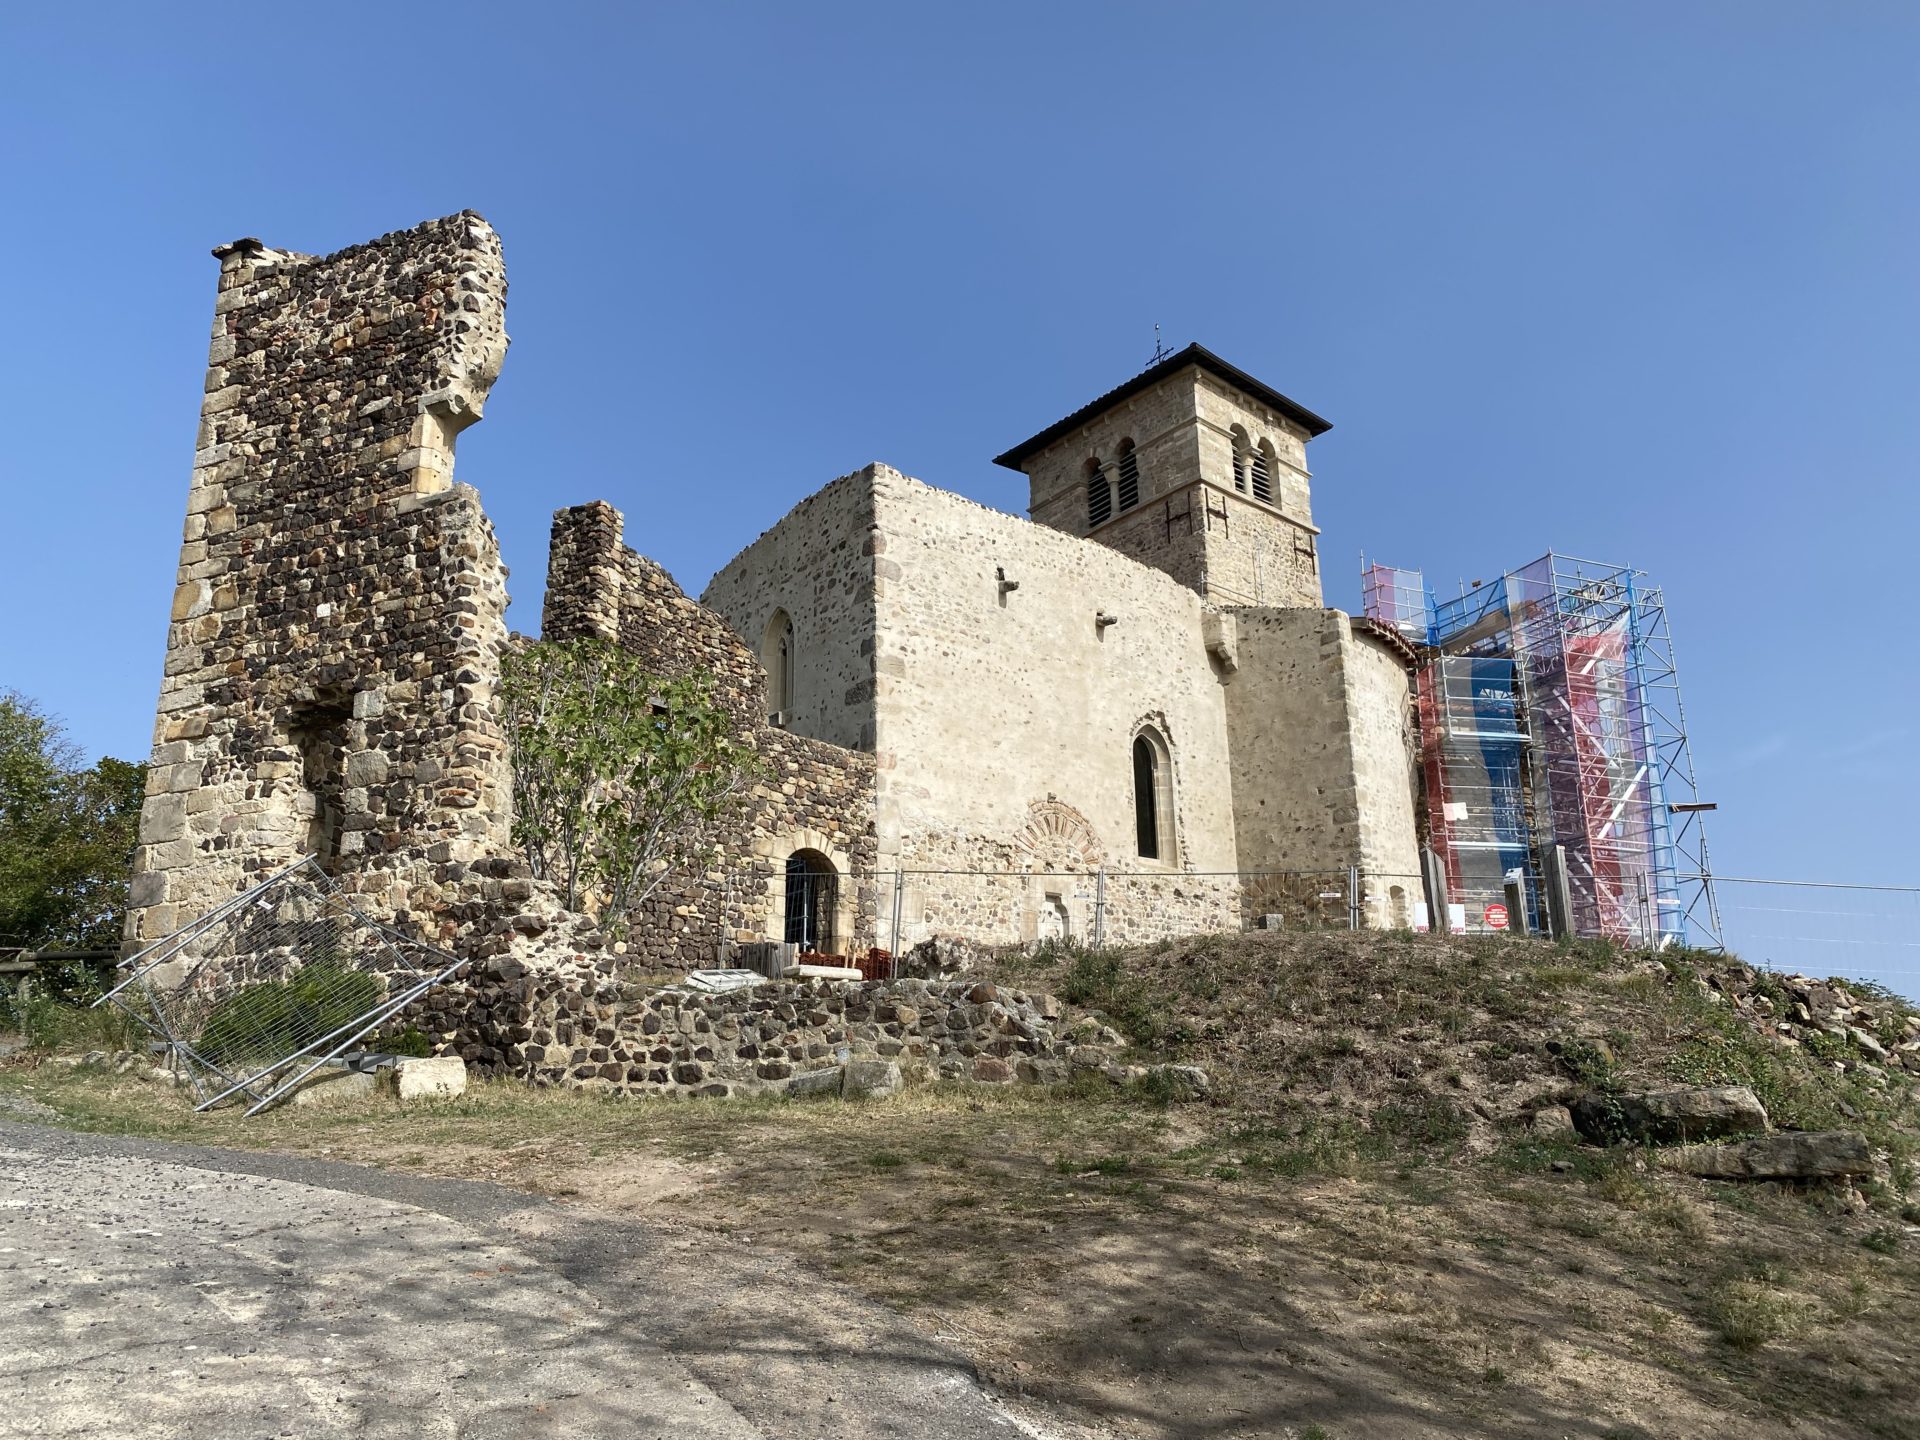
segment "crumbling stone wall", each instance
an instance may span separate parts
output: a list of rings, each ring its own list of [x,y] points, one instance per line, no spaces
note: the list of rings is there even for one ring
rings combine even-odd
[[[901,980],[861,984],[803,980],[714,995],[639,986],[623,980],[613,957],[577,955],[526,965],[508,958],[483,965],[473,982],[476,1001],[456,1019],[461,1028],[451,1046],[476,1067],[550,1084],[655,1096],[727,1096],[788,1090],[794,1076],[845,1058],[892,1058],[939,1078],[1034,1083],[1063,1080],[1077,1057],[1095,1066],[1110,1064],[1115,1037],[1084,1021],[1075,1032],[1055,999],[972,981]]]
[[[456,434],[478,418],[505,353],[505,280],[499,237],[469,211],[319,258],[271,249],[250,238],[219,248],[219,291],[133,883],[128,942],[154,939],[311,850],[376,912],[436,933],[450,866],[505,852],[511,788],[493,695],[504,641],[505,573],[476,492],[451,480]]]
[[[628,954],[654,966],[677,968],[716,963],[727,943],[780,938],[784,932],[787,858],[800,849],[817,852],[831,862],[840,877],[834,948],[847,955],[876,944],[874,757],[765,724],[765,671],[756,653],[726,621],[686,595],[663,568],[622,544],[622,515],[602,501],[555,512],[543,633],[548,639],[611,638],[662,675],[698,674],[712,679],[716,701],[733,715],[741,733],[766,762],[770,773],[751,790],[739,818],[718,835],[718,852],[709,871],[663,885],[634,918]]]

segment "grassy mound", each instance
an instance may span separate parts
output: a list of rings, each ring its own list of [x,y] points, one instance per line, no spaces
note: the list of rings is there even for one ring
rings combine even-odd
[[[1754,1089],[1778,1128],[1858,1130],[1887,1155],[1896,1190],[1911,1184],[1920,1136],[1920,1076],[1903,1067],[1907,1006],[1889,993],[1857,984],[1841,996],[1861,1002],[1821,1029],[1782,1023],[1793,1002],[1779,981],[1723,956],[1682,950],[1636,955],[1606,944],[1344,933],[1258,933],[1187,938],[1128,951],[1050,950],[998,962],[1007,982],[1050,989],[1122,1032],[1140,1059],[1200,1064],[1211,1072],[1220,1104],[1238,1121],[1230,1140],[1255,1165],[1293,1171],[1321,1169],[1343,1152],[1375,1157],[1460,1146],[1486,1151],[1502,1137],[1526,1133],[1536,1112],[1587,1092],[1692,1085],[1744,1085]]]

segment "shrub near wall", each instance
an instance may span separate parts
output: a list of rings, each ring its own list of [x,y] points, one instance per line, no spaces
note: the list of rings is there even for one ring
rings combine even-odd
[[[1070,1042],[1060,1030],[1061,1007],[1051,998],[974,981],[784,982],[718,995],[636,986],[617,977],[613,957],[486,961],[472,980],[473,999],[454,1047],[471,1065],[547,1085],[564,1084],[628,1095],[725,1096],[786,1090],[794,1075],[848,1058],[893,1058],[942,1078],[1035,1083],[1064,1079],[1078,1051],[1091,1063],[1107,1062],[1111,1052]]]

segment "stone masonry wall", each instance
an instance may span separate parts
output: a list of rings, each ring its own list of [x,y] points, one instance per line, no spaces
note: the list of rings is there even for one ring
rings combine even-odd
[[[455,435],[478,417],[505,352],[505,277],[497,235],[470,211],[319,258],[273,250],[251,239],[224,246],[205,389],[132,888],[128,943],[159,937],[310,849],[376,912],[431,930],[447,867],[505,852],[511,791],[493,698],[504,641],[505,573],[476,493],[451,481]]]
[[[450,1021],[462,1027],[451,1047],[478,1069],[622,1095],[729,1096],[786,1091],[796,1075],[849,1058],[890,1058],[939,1078],[1034,1083],[1064,1079],[1073,1063],[1110,1063],[1112,1051],[1067,1039],[1060,1005],[1050,997],[1000,989],[988,983],[903,980],[862,984],[802,980],[713,995],[635,985],[621,979],[615,960],[578,955],[543,957],[531,963],[506,958],[477,967],[471,1005]]]
[[[765,724],[765,673],[756,654],[723,618],[686,596],[662,567],[624,546],[622,515],[602,501],[555,512],[543,632],[547,638],[610,637],[661,675],[699,674],[713,680],[715,697],[770,768],[767,777],[752,788],[739,819],[717,836],[718,852],[707,872],[670,882],[652,895],[632,927],[627,953],[638,962],[668,969],[714,964],[727,943],[783,937],[786,859],[799,849],[826,855],[841,877],[835,944],[840,953],[854,953],[875,944],[874,758]]]
[[[903,900],[902,946],[936,933],[1007,943],[1091,926],[1095,868],[1143,873],[1139,879],[1111,886],[1104,920],[1110,938],[1150,938],[1235,924],[1229,881],[1199,881],[1191,872],[1233,872],[1236,868],[1222,681],[1207,645],[1207,609],[1196,595],[1164,574],[1111,551],[874,467],[878,541],[897,572],[876,582],[880,844],[883,863],[910,872]],[[1143,726],[1159,733],[1171,755],[1174,853],[1151,861],[1137,854],[1131,746]],[[1030,877],[943,873],[983,871],[1033,871]]]
[[[800,502],[782,519],[714,574],[700,598],[702,605],[725,619],[735,633],[759,654],[774,615],[784,611],[793,625],[794,657],[785,728],[850,750],[873,750],[876,661],[872,640],[874,582],[888,576],[892,563],[876,552],[872,492],[862,473],[839,478]]]
[[[1418,859],[1413,821],[1407,675],[1402,661],[1379,641],[1357,632],[1350,618],[1335,610],[1242,608],[1226,612],[1238,669],[1226,693],[1232,745],[1236,826],[1242,866],[1251,871],[1306,872],[1317,878],[1336,876],[1353,865],[1362,868],[1367,894],[1382,897],[1367,913],[1370,924],[1406,923],[1391,910],[1392,886],[1401,886],[1403,901],[1417,892]],[[1277,884],[1274,891],[1295,902],[1302,897]]]

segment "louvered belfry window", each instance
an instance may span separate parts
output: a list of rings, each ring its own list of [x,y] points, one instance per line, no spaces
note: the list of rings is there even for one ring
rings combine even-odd
[[[1256,451],[1252,454],[1250,463],[1252,492],[1254,498],[1263,503],[1272,504],[1272,493],[1271,472],[1269,462],[1264,452]]]
[[[1139,476],[1137,456],[1131,440],[1124,442],[1118,464],[1118,509],[1123,512],[1135,507],[1139,502]]]
[[[1107,477],[1097,461],[1089,461],[1087,485],[1088,526],[1090,530],[1105,524],[1112,516],[1112,495]]]

